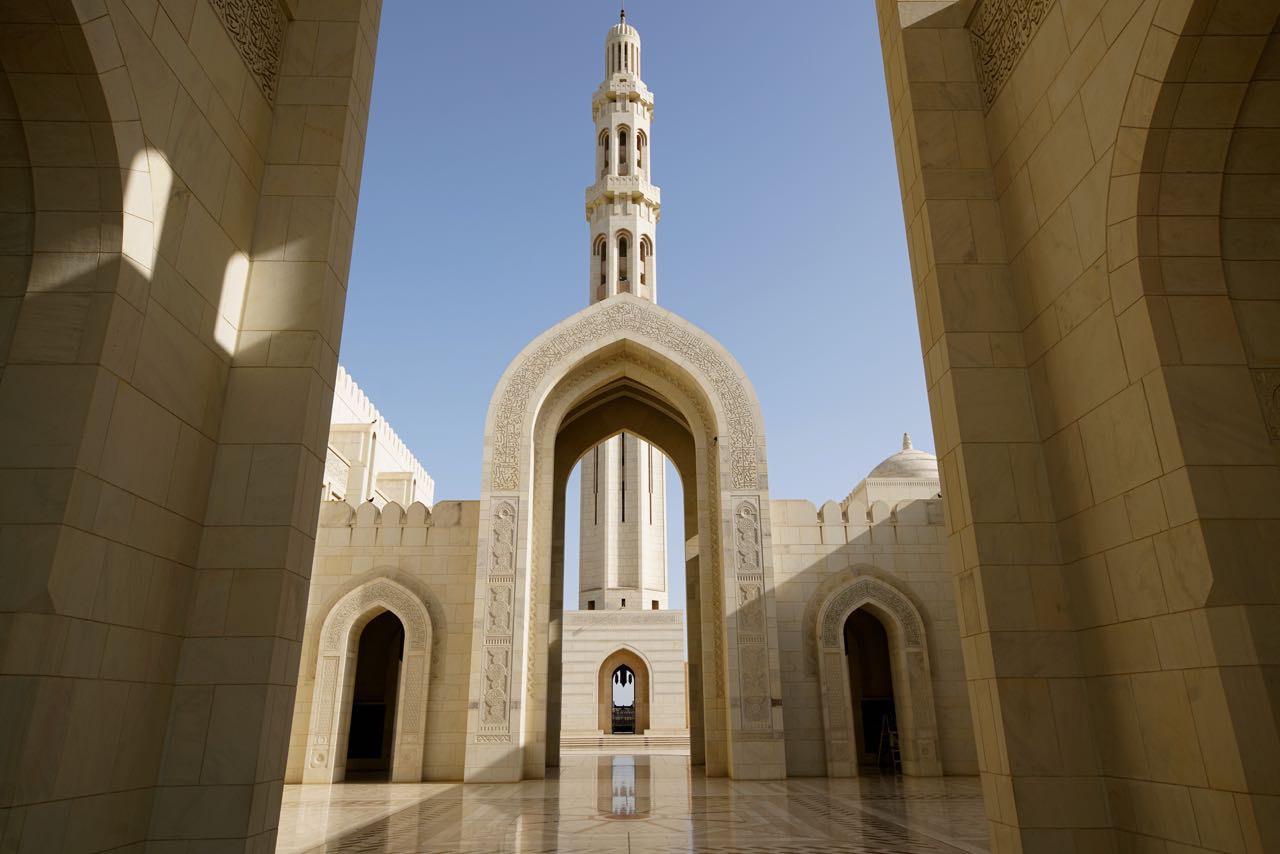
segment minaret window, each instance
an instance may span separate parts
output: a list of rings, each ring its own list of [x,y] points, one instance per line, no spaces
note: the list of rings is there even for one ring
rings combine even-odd
[[[601,132],[598,139],[598,169],[600,177],[605,177],[608,173],[609,169],[610,145],[610,133],[606,130]]]
[[[599,285],[604,286],[607,282],[607,239],[602,235],[596,239],[593,254],[598,258],[599,280]]]
[[[627,234],[623,234],[618,237],[618,273],[619,291],[629,290],[629,240]]]
[[[624,176],[629,174],[629,166],[630,162],[629,151],[629,136],[627,127],[621,127],[618,132],[618,146],[619,174]]]
[[[648,285],[652,280],[650,273],[650,268],[652,263],[653,249],[652,240],[646,235],[641,237],[640,244],[640,285]]]
[[[637,131],[636,136],[636,158],[635,162],[638,173],[644,174],[648,172],[644,161],[645,159],[647,143],[647,135],[642,131]]]

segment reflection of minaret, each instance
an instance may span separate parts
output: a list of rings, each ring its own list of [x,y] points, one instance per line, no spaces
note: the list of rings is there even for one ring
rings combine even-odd
[[[619,23],[611,28],[605,41],[605,80],[591,98],[595,130],[595,182],[586,192],[586,214],[590,229],[589,300],[590,304],[625,292],[656,302],[655,232],[660,210],[660,191],[650,183],[650,128],[654,99],[640,78],[641,48],[638,31],[626,23],[624,10]],[[666,609],[665,460],[661,452],[636,436],[623,434],[603,442],[584,457],[582,464],[580,539],[580,609]]]

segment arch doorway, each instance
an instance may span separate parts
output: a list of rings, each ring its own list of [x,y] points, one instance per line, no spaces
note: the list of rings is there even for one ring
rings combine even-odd
[[[353,776],[379,775],[396,783],[421,781],[432,634],[430,618],[422,598],[391,578],[374,577],[342,596],[332,607],[319,632],[314,685],[307,734],[307,755],[303,783],[330,783],[344,780],[350,770]]]
[[[360,634],[349,715],[350,724],[346,753],[347,779],[387,779],[390,773],[399,673],[403,657],[405,635],[403,625],[392,612],[386,611],[369,622]]]
[[[820,604],[816,613],[816,641],[828,777],[856,776],[860,765],[879,765],[879,743],[886,718],[894,725],[898,753],[885,758],[900,762],[903,773],[913,776],[938,776],[942,774],[925,624],[910,597],[883,578],[850,572],[836,577],[814,596]]]
[[[893,755],[898,749],[892,670],[887,633],[882,623],[865,609],[860,608],[848,616],[843,629],[844,647],[848,671],[857,758],[859,765],[882,767],[893,764]]]
[[[619,294],[585,309],[544,333],[513,360],[493,395],[487,420],[477,557],[475,625],[483,627],[473,639],[465,780],[476,782],[506,782],[542,777],[560,754],[565,488],[576,463],[591,449],[622,431],[645,440],[670,460],[682,481],[685,539],[690,759],[710,776],[777,780],[786,775],[775,612],[764,430],[759,405],[740,366],[710,336],[660,307],[627,294]]]
[[[644,661],[636,654],[628,650],[619,650],[606,658],[599,668],[597,691],[598,719],[600,730],[603,734],[644,734],[650,727],[651,680],[649,670]]]

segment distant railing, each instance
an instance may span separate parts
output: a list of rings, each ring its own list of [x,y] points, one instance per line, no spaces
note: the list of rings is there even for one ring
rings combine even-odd
[[[612,734],[634,734],[636,723],[636,709],[635,705],[625,706],[616,706],[612,707]]]

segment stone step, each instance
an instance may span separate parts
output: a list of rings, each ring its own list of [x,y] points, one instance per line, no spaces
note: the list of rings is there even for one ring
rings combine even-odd
[[[685,755],[689,753],[689,737],[685,735],[601,735],[597,736],[570,736],[561,738],[560,747],[562,753],[669,753]]]

